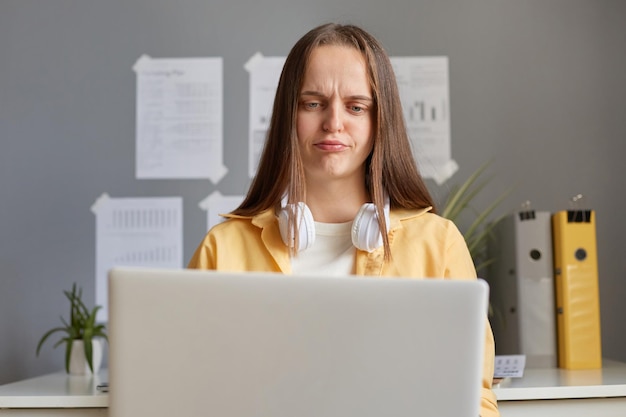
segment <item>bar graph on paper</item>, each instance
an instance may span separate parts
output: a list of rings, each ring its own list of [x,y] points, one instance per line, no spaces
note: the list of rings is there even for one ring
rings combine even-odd
[[[182,252],[182,199],[178,197],[154,198],[110,198],[105,195],[98,200],[92,209],[97,216],[96,225],[96,304],[103,306],[98,320],[107,320],[107,275],[110,268],[124,266],[162,268],[179,268],[183,267]]]
[[[446,123],[448,116],[447,102],[444,100],[439,100],[435,99],[431,101],[423,100],[414,100],[407,109],[407,113],[406,122],[412,125],[422,123]]]
[[[413,150],[414,156],[424,177],[434,178],[442,175],[442,171],[451,162],[450,129],[449,80],[448,61],[447,57],[391,57],[395,73],[403,109],[403,114]]]

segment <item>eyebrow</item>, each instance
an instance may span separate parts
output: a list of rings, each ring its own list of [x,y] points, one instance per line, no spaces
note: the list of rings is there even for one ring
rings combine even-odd
[[[364,101],[373,102],[373,98],[368,96],[362,95],[352,95],[345,98],[349,98],[348,99]],[[310,91],[305,91],[301,92],[300,96],[309,96],[322,97],[326,97],[325,95],[320,92],[316,91],[308,90]]]

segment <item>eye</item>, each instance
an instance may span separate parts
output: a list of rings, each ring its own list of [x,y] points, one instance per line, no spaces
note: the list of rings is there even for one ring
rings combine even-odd
[[[368,111],[369,107],[368,105],[364,105],[360,103],[356,103],[358,104],[349,104],[347,108],[352,114],[359,115],[366,114]]]
[[[315,110],[321,107],[321,103],[317,101],[302,101],[300,105],[301,105],[304,110]]]

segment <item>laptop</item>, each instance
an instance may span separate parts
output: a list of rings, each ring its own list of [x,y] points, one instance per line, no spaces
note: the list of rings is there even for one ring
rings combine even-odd
[[[212,271],[116,268],[109,272],[109,410],[112,417],[140,416],[287,417],[344,417],[395,416],[476,417],[479,413],[483,352],[489,287],[481,280],[463,281],[360,277],[291,276],[268,273],[229,273]]]

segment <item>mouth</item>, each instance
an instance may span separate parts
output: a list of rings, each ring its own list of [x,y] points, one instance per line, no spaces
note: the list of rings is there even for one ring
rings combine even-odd
[[[321,150],[333,152],[342,151],[348,148],[348,146],[341,142],[336,140],[325,140],[320,142],[314,143],[314,147]]]

